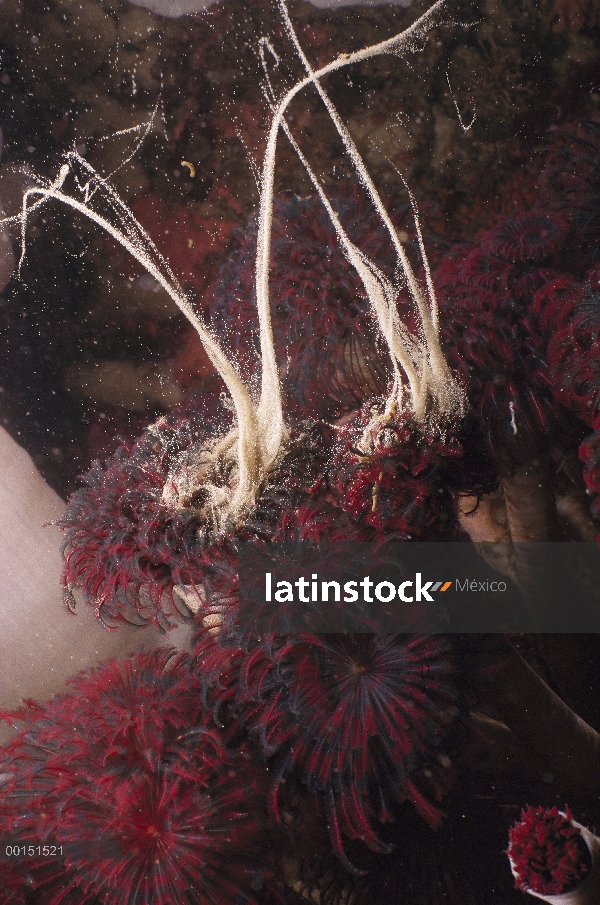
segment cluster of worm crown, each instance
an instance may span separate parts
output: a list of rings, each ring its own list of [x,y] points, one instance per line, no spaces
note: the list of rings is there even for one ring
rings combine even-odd
[[[271,118],[260,178],[260,207],[215,285],[210,320],[199,315],[168,264],[112,187],[75,150],[67,154],[57,176],[27,189],[19,216],[24,260],[29,219],[41,206],[58,201],[88,218],[124,247],[166,291],[196,330],[221,382],[216,392],[193,396],[88,472],[64,515],[64,587],[68,606],[80,594],[107,626],[154,624],[166,631],[185,619],[195,624],[192,654],[144,653],[79,676],[70,691],[44,706],[29,703],[8,718],[21,732],[0,754],[5,793],[0,804],[0,835],[49,840],[60,850],[7,873],[8,902],[221,905],[300,900],[312,894],[319,901],[377,901],[362,868],[370,857],[394,857],[389,827],[411,804],[427,826],[438,826],[456,780],[455,758],[470,766],[473,737],[526,772],[539,760],[570,789],[598,788],[599,738],[535,675],[504,636],[453,641],[425,634],[326,633],[246,634],[239,576],[240,545],[268,552],[280,544],[367,543],[420,540],[502,541],[495,564],[528,593],[510,542],[595,539],[596,494],[600,493],[600,406],[597,347],[600,340],[600,129],[596,123],[558,135],[541,176],[544,200],[482,232],[474,243],[436,250],[436,266],[430,266],[416,201],[406,184],[403,202],[383,199],[327,90],[327,75],[383,54],[409,54],[441,20],[445,0],[439,0],[404,32],[314,69],[304,52],[284,0],[277,0],[287,35],[306,74],[281,93],[272,78],[278,55],[267,38],[257,46]],[[511,838],[511,862],[521,888],[551,895],[588,883],[596,865],[596,849],[565,813],[528,810]],[[341,143],[350,173],[335,192],[326,189],[288,113],[307,91],[317,92]],[[288,142],[315,190],[309,198],[274,194],[278,142]],[[320,866],[310,875],[311,845],[319,848]],[[551,728],[544,721],[547,707],[556,715]]]

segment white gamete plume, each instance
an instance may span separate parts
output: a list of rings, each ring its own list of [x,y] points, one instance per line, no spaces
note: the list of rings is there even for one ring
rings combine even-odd
[[[379,329],[388,348],[393,370],[394,382],[385,407],[386,413],[407,408],[420,421],[459,418],[464,412],[464,397],[446,362],[440,345],[438,306],[422,235],[416,203],[412,192],[407,188],[414,215],[417,236],[425,278],[425,286],[420,284],[408,259],[402,243],[353,139],[321,83],[323,76],[347,65],[387,53],[398,53],[413,46],[432,26],[445,1],[439,0],[407,29],[394,37],[351,54],[340,54],[336,60],[315,71],[306,57],[289,16],[286,0],[277,0],[288,35],[307,73],[307,77],[294,85],[278,103],[269,77],[264,49],[273,50],[265,39],[260,47],[265,80],[265,93],[273,111],[261,186],[261,219],[259,225],[259,250],[257,256],[257,287],[261,285],[264,296],[268,296],[268,271],[276,145],[279,127],[285,132],[327,210],[343,250],[360,277]],[[358,177],[368,194],[389,234],[395,250],[402,279],[419,314],[421,331],[419,336],[412,335],[401,320],[398,310],[399,285],[394,285],[365,254],[351,242],[333,209],[318,179],[293,136],[285,118],[288,106],[298,92],[309,84],[315,86],[343,143]],[[400,367],[408,383],[408,395],[403,390]]]
[[[235,435],[217,443],[212,451],[216,461],[222,454],[223,448],[230,449],[235,438],[237,444],[235,486],[231,487],[225,510],[227,517],[238,517],[252,505],[266,469],[259,438],[264,434],[265,424],[258,425],[256,407],[235,366],[222,349],[217,339],[200,319],[169,265],[131,211],[120,198],[108,179],[101,177],[95,169],[74,149],[64,155],[64,161],[55,179],[51,181],[36,176],[37,185],[30,188],[23,195],[21,212],[0,222],[5,223],[19,223],[21,231],[21,253],[19,269],[23,263],[26,247],[27,226],[30,215],[48,201],[58,201],[78,212],[96,224],[124,247],[165,290],[196,330],[211,361],[222,378],[232,399],[236,420]],[[225,528],[224,520],[219,517],[219,528]],[[210,473],[207,488],[210,492]]]
[[[407,408],[423,421],[432,412],[454,418],[462,412],[462,397],[440,350],[436,300],[418,222],[417,229],[426,278],[425,289],[417,281],[398,235],[351,138],[320,82],[327,73],[383,53],[397,53],[427,33],[445,0],[438,1],[409,28],[390,39],[351,54],[340,54],[333,62],[314,72],[297,40],[284,0],[278,0],[285,25],[308,74],[291,88],[277,104],[270,88],[273,115],[262,169],[256,263],[256,293],[261,361],[260,392],[258,402],[212,331],[203,323],[164,257],[114,189],[109,178],[102,178],[76,150],[67,153],[54,181],[36,177],[36,184],[24,191],[21,212],[0,222],[19,224],[21,232],[20,268],[25,257],[28,217],[48,201],[59,201],[92,221],[126,249],[165,290],[195,329],[230,395],[235,413],[235,426],[226,436],[216,438],[211,448],[202,450],[194,479],[186,468],[181,476],[174,474],[168,501],[177,504],[177,487],[182,497],[202,486],[208,498],[203,510],[211,530],[224,531],[244,517],[255,504],[261,485],[285,450],[288,435],[284,421],[281,389],[272,332],[269,292],[269,275],[276,148],[280,128],[288,136],[301,159],[333,222],[346,255],[359,274],[390,353],[395,380],[386,409]],[[423,336],[411,335],[399,317],[397,307],[398,290],[349,239],[285,121],[285,113],[293,97],[310,84],[316,86],[345,145],[357,173],[391,235],[411,297],[419,310]],[[408,401],[404,401],[400,365],[409,384]],[[217,476],[227,475],[226,486]]]

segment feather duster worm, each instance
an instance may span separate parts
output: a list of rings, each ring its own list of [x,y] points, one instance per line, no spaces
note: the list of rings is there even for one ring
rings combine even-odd
[[[44,706],[31,703],[6,718],[22,731],[2,752],[0,771],[8,775],[0,805],[0,832],[22,842],[44,844],[48,839],[61,848],[62,858],[33,858],[27,862],[33,884],[48,905],[68,902],[160,905],[183,902],[193,905],[227,905],[233,901],[250,905],[261,882],[259,828],[261,773],[239,741],[231,746],[201,706],[201,688],[186,660],[164,651],[137,655],[121,665],[112,661],[71,681],[71,691]]]
[[[600,855],[600,840],[574,820],[568,808],[562,813],[557,807],[549,808],[527,806],[522,812],[520,820],[509,830],[509,847],[507,852],[517,888],[538,898],[556,905],[590,905],[598,900],[600,885],[598,877],[598,859]]]
[[[434,431],[429,432],[407,415],[389,415],[373,421],[373,403],[365,405],[359,415],[340,430],[328,470],[330,484],[340,506],[356,524],[371,530],[373,539],[398,540],[416,539],[433,540],[451,536],[455,525],[455,504],[449,489],[449,473],[456,468],[462,455],[461,443],[448,432],[444,440]]]
[[[107,625],[125,622],[142,625],[153,623],[166,630],[200,610],[230,608],[238,598],[238,542],[251,540],[285,540],[289,519],[310,496],[309,487],[319,480],[327,447],[322,430],[296,431],[288,445],[288,453],[266,481],[258,503],[243,525],[226,535],[219,536],[206,509],[207,492],[201,465],[207,434],[206,407],[196,404],[181,413],[175,412],[148,428],[132,448],[121,446],[102,468],[98,462],[84,478],[86,486],[73,494],[61,524],[65,530],[63,582],[68,600],[74,587],[80,589]],[[213,490],[227,484],[228,474],[213,475]]]
[[[202,492],[192,483],[196,472],[189,462],[206,441],[211,420],[227,424],[231,417],[208,400],[208,405],[188,406],[185,411],[171,414],[150,427],[132,447],[121,445],[102,468],[98,461],[84,478],[84,486],[73,494],[61,523],[65,531],[63,585],[69,602],[75,585],[94,607],[99,618],[109,625],[125,622],[142,625],[152,623],[165,630],[190,616],[206,598],[207,583],[218,601],[231,594],[233,547],[223,540],[215,569],[205,554],[207,519],[202,517]],[[187,495],[175,491],[175,482],[188,470]]]
[[[325,794],[332,845],[349,868],[344,851],[342,833],[365,842],[374,851],[386,852],[390,849],[378,838],[374,823],[392,819],[393,803],[409,799],[430,823],[437,824],[442,814],[430,799],[438,799],[448,786],[450,762],[439,745],[457,713],[452,667],[445,644],[435,636],[351,635],[307,635],[251,642],[245,647],[231,648],[202,644],[198,654],[205,677],[210,677],[215,706],[231,706],[257,739],[273,770],[272,807],[277,814],[278,786],[294,771],[310,789]]]

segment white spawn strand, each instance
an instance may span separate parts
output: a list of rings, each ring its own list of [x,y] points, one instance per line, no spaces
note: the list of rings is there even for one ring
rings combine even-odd
[[[437,305],[413,199],[418,236],[427,285],[423,288],[416,279],[400,240],[351,137],[321,84],[322,77],[340,68],[385,53],[399,53],[432,27],[444,0],[438,0],[408,28],[393,37],[350,54],[340,54],[333,62],[315,71],[311,67],[297,39],[284,0],[278,2],[288,33],[307,72],[277,103],[270,88],[273,115],[262,167],[255,274],[261,363],[259,400],[255,403],[250,388],[255,381],[244,382],[231,357],[222,348],[215,335],[201,321],[166,260],[116,192],[108,178],[102,178],[76,150],[67,153],[55,181],[41,179],[24,193],[21,212],[0,222],[21,224],[21,265],[25,256],[27,227],[30,214],[52,199],[66,205],[94,222],[128,251],[169,295],[194,328],[231,397],[236,423],[227,436],[218,436],[198,452],[202,464],[194,482],[188,467],[180,469],[185,487],[205,491],[204,513],[210,531],[224,532],[244,518],[256,502],[262,484],[285,451],[288,437],[283,414],[282,394],[272,332],[269,285],[273,200],[277,142],[280,129],[288,135],[325,205],[346,255],[361,279],[392,361],[395,384],[386,405],[386,414],[404,407],[421,420],[460,417],[464,399],[446,364],[439,343]],[[356,171],[391,236],[410,295],[420,314],[422,336],[412,335],[400,319],[397,307],[398,287],[394,286],[366,255],[351,242],[285,121],[286,110],[295,96],[311,84],[317,88]],[[174,479],[168,483],[171,504],[188,491]],[[408,382],[407,395],[402,385],[401,369]],[[143,132],[147,133],[157,110]],[[225,484],[216,478],[227,475]]]

